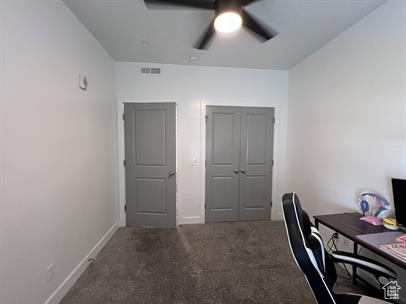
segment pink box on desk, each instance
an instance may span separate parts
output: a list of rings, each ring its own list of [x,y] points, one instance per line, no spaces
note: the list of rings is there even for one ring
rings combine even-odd
[[[382,225],[382,220],[375,217],[375,216],[367,215],[369,216],[364,216],[359,219],[361,220],[371,224],[375,226],[379,226]]]

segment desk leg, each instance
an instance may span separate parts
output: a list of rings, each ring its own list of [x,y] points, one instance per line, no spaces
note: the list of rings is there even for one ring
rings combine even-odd
[[[353,284],[356,284],[357,274],[357,267],[355,266],[353,266],[352,280]],[[358,254],[358,243],[354,242],[353,251],[353,253],[356,257]]]

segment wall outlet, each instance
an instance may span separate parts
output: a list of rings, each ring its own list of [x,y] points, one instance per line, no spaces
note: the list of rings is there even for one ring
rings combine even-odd
[[[55,262],[52,262],[46,269],[46,278],[47,282],[48,282],[52,281],[55,275]]]

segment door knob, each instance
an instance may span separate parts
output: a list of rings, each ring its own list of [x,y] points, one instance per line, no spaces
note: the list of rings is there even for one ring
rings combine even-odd
[[[244,174],[246,173],[246,170],[244,169],[240,169],[241,173]]]
[[[171,176],[175,175],[175,171],[174,170],[170,170],[172,171],[169,171],[168,175]]]
[[[235,168],[234,171],[235,174],[238,174],[239,170],[238,168]]]

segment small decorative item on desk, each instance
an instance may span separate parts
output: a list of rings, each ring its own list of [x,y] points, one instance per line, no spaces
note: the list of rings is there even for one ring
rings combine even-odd
[[[364,216],[359,219],[375,226],[379,226],[382,225],[382,220],[376,217],[371,215],[366,215],[368,216]]]
[[[392,230],[397,230],[399,229],[399,225],[398,227],[396,220],[393,218],[387,217],[383,219],[383,224],[385,228]]]
[[[375,226],[382,225],[382,219],[390,215],[390,205],[388,201],[381,195],[375,193],[369,192],[365,192],[360,195],[358,199],[358,203],[362,212],[364,216],[360,219]],[[365,214],[370,210],[370,215]]]
[[[362,212],[363,212],[364,217],[365,215],[365,213],[369,211],[369,203],[365,200],[361,200],[359,204]]]

